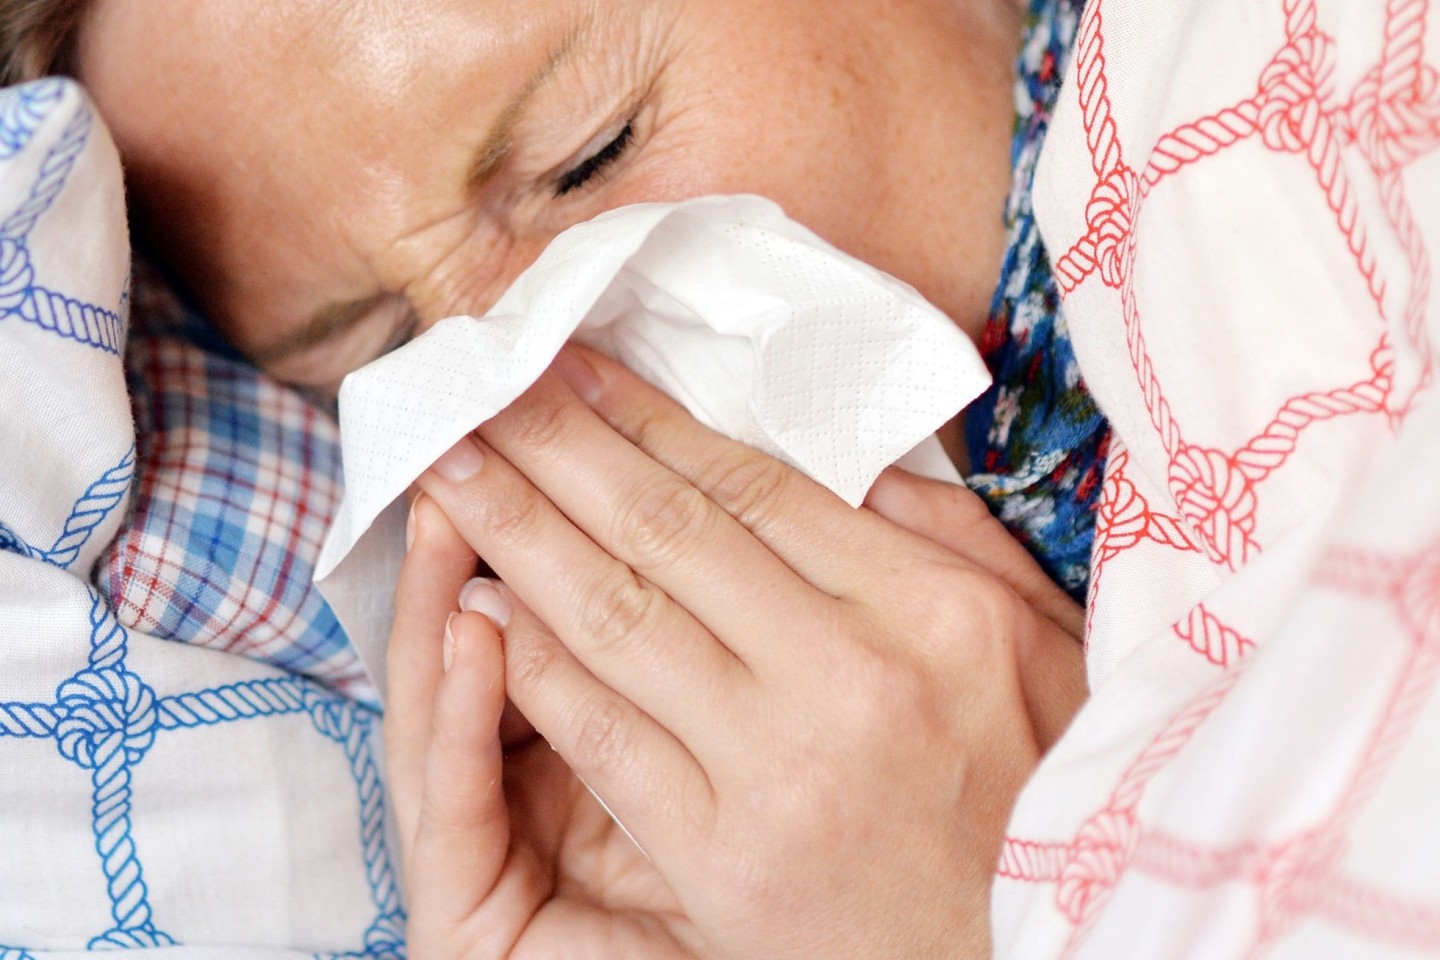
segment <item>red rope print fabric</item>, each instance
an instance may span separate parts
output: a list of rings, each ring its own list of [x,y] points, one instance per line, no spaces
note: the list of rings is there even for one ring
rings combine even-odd
[[[995,902],[996,955],[1016,957],[1382,957],[1440,953],[1440,837],[1431,802],[1440,791],[1440,399],[1433,385],[1440,307],[1432,288],[1431,257],[1440,239],[1440,4],[1435,0],[1090,0],[1036,182],[1036,213],[1054,262],[1082,371],[1114,429],[1092,559],[1087,646],[1093,698],[1021,797],[1001,856]]]

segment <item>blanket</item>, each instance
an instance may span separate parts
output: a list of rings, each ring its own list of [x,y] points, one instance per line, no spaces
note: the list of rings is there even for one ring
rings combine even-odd
[[[1009,828],[993,903],[998,957],[1391,957],[1440,954],[1440,762],[1440,398],[1434,385],[1440,311],[1431,277],[1440,238],[1440,20],[1434,0],[1089,0],[1037,176],[1035,202],[1083,374],[1114,430],[1092,555],[1087,654],[1093,697],[1025,790]]]

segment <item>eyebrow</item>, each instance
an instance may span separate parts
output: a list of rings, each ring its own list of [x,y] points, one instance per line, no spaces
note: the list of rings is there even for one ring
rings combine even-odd
[[[545,62],[529,79],[517,94],[503,108],[489,134],[475,153],[465,181],[467,195],[474,196],[492,178],[512,148],[514,131],[525,110],[535,95],[554,75],[557,69],[575,50],[581,35],[585,32],[586,24],[582,24],[565,36],[555,48]]]
[[[249,352],[251,360],[258,364],[270,364],[309,349],[331,339],[359,323],[390,295],[378,293],[371,296],[355,300],[329,304],[314,313],[304,325],[271,344]]]

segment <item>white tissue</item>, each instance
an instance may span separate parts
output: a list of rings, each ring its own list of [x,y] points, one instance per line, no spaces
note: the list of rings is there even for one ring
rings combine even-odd
[[[622,207],[568,230],[556,238],[484,318],[447,318],[408,345],[352,374],[341,387],[340,406],[346,493],[317,565],[319,584],[380,687],[394,580],[403,552],[403,511],[384,512],[422,472],[461,437],[503,409],[536,380],[571,337],[615,357],[684,404],[699,421],[781,458],[857,506],[880,471],[929,439],[905,463],[949,479],[959,479],[932,434],[987,387],[990,377],[974,346],[951,321],[907,285],[838,251],[761,198],[743,196]]]

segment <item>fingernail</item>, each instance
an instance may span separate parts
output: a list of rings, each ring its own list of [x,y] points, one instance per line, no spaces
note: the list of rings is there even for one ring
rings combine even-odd
[[[447,619],[444,634],[444,639],[442,647],[442,665],[444,672],[448,673],[452,665],[456,646],[456,641],[452,631],[452,623],[457,614],[451,613]]]
[[[557,373],[586,404],[593,404],[598,401],[602,390],[601,380],[591,365],[575,352],[567,349],[561,351],[557,357],[554,366]]]
[[[510,620],[512,611],[510,602],[501,592],[494,581],[484,578],[474,578],[467,582],[460,592],[459,605],[463,611],[480,613],[488,617],[497,628],[504,628]]]
[[[406,527],[406,553],[408,554],[413,547],[415,536],[416,525],[415,508],[415,502],[412,501],[408,512]]]
[[[467,435],[436,461],[432,468],[437,473],[450,482],[462,482],[475,475],[483,465],[484,456],[472,438]]]

